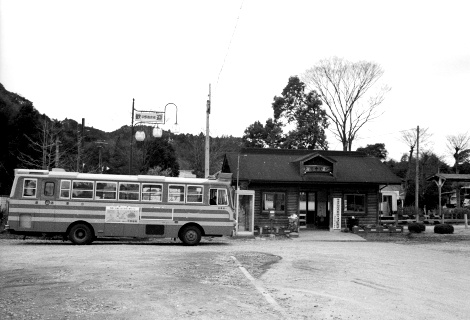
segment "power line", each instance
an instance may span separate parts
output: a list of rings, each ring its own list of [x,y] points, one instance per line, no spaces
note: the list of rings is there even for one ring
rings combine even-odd
[[[377,135],[366,137],[359,137],[354,140],[361,140],[373,138],[377,137],[381,137],[395,134],[400,133],[406,132],[409,131],[416,131],[416,128],[411,128],[413,129],[407,129],[396,131],[391,132]]]
[[[216,85],[218,85],[221,73],[222,73],[226,60],[227,57],[231,47],[232,41],[236,32],[240,16],[244,2],[243,0],[242,2],[239,11],[235,26],[232,34],[230,40],[225,57],[224,58],[221,68],[219,72],[217,80]]]

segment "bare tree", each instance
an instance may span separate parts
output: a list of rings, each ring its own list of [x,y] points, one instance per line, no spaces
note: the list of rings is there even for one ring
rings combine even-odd
[[[416,129],[409,129],[411,130],[402,131],[401,135],[401,139],[409,148],[409,152],[408,161],[412,161],[411,160],[413,156],[414,149],[416,148],[418,137],[418,133]],[[423,128],[425,129],[420,129],[419,134],[419,142],[422,148],[426,147],[427,144],[432,134],[428,133],[428,128]]]
[[[18,157],[19,162],[26,168],[45,169],[49,169],[53,164],[55,160],[55,150],[57,142],[57,134],[55,129],[53,123],[48,120],[44,117],[41,122],[36,129],[41,134],[37,136],[41,139],[38,141],[33,140],[30,136],[24,135],[30,146],[34,150],[38,153],[42,153],[42,157],[41,159],[33,157],[28,154],[23,152],[19,152]]]
[[[357,135],[358,131],[368,122],[380,116],[377,107],[383,102],[385,93],[390,90],[386,85],[375,92],[368,92],[382,76],[384,72],[379,65],[371,62],[362,61],[356,62],[351,62],[336,57],[328,59],[322,60],[316,65],[306,71],[302,78],[303,81],[310,89],[318,92],[322,101],[329,108],[328,116],[337,129],[332,131],[336,138],[342,143],[344,151],[351,151],[352,144]]]
[[[405,188],[407,191],[409,184],[409,180],[411,180],[412,163],[413,155],[415,149],[418,141],[418,133],[417,129],[412,129],[410,130],[402,131],[401,140],[409,147],[408,162],[408,168],[406,173],[405,184]],[[419,141],[422,148],[428,144],[429,139],[432,135],[426,131],[429,129],[428,128],[420,129],[419,134]]]
[[[460,133],[456,135],[451,135],[447,136],[447,146],[450,152],[454,158],[454,169],[456,174],[460,173],[459,172],[459,165],[469,159],[470,155],[470,136],[467,131],[467,133]]]
[[[35,153],[37,155],[41,154],[41,157],[36,156],[20,151],[18,154],[19,163],[25,168],[50,170],[53,167],[59,167],[73,170],[76,155],[74,152],[77,147],[76,143],[66,149],[65,150],[61,140],[63,136],[63,132],[60,127],[60,123],[55,120],[53,121],[43,117],[35,128],[38,133],[35,139],[25,133],[24,137],[30,147]]]

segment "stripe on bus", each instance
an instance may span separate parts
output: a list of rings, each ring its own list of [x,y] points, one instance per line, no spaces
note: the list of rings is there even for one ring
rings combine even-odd
[[[50,222],[59,223],[72,223],[78,220],[74,217],[69,217],[57,218],[52,221],[47,217],[33,217],[31,221],[34,222],[45,222],[52,223]],[[199,223],[202,227],[207,226],[222,226],[233,227],[233,222],[229,222],[226,220],[213,220],[209,221],[205,220],[201,220],[202,223]],[[175,221],[164,221],[166,220],[151,221],[151,224],[149,221],[141,220],[140,223],[133,223],[132,225],[160,224],[166,224],[171,226],[180,227],[182,224],[175,225]],[[102,224],[104,223],[103,219],[97,219],[88,218],[84,219],[80,219],[87,222],[97,224]],[[199,222],[198,219],[194,219],[182,220],[181,219],[177,221],[185,223],[190,222]],[[14,221],[19,221],[17,220],[11,220]]]
[[[222,207],[225,209],[220,209],[219,207],[211,206],[196,206],[180,205],[182,207],[170,205],[163,205],[156,206],[153,204],[149,204],[123,203],[110,202],[108,203],[99,203],[94,202],[88,203],[84,202],[79,205],[76,203],[70,203],[68,204],[56,201],[48,205],[34,203],[37,201],[25,200],[18,200],[10,203],[10,208],[25,208],[36,209],[39,207],[47,207],[56,210],[70,210],[69,208],[75,208],[71,210],[91,210],[89,209],[99,210],[106,210],[106,206],[115,206],[138,207],[144,212],[149,211],[162,212],[174,210],[176,212],[187,213],[199,212],[204,211],[202,212],[212,211],[216,213],[230,213],[229,207]]]
[[[9,219],[12,220],[19,217],[19,214],[31,214],[35,217],[40,218],[46,218],[50,220],[54,220],[62,218],[69,218],[73,220],[84,219],[97,219],[104,220],[105,217],[104,213],[99,213],[87,211],[72,210],[68,210],[65,212],[51,212],[47,210],[39,210],[33,213],[28,210],[20,208],[15,212],[10,212]],[[173,215],[173,219],[171,216],[155,215],[141,215],[140,220],[168,220],[191,221],[202,221],[206,220],[215,221],[231,221],[226,213],[217,215],[213,214],[201,214],[197,213],[191,214],[177,214],[179,213]]]

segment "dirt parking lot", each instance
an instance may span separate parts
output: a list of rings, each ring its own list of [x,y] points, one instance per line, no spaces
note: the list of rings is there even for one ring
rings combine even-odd
[[[371,239],[367,241],[350,234],[346,237],[328,238],[326,233],[306,234],[296,239],[269,240],[237,239],[222,238],[204,242],[196,247],[187,247],[171,240],[138,242],[95,242],[89,246],[77,246],[59,240],[17,239],[0,239],[0,318],[5,319],[436,319],[468,319],[470,312],[469,300],[470,231],[459,227],[454,235],[435,237],[430,230],[422,235],[405,235],[395,238]]]

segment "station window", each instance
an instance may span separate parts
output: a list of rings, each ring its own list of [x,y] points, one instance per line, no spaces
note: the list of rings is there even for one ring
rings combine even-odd
[[[188,186],[187,191],[187,202],[190,203],[202,203],[203,201],[203,187],[201,186]]]
[[[95,199],[110,200],[116,200],[117,192],[117,183],[115,182],[97,182],[96,184]]]
[[[263,211],[268,211],[285,212],[285,193],[281,192],[266,192],[264,193],[263,194]]]
[[[146,183],[142,184],[142,201],[148,201],[161,202],[162,200],[162,185],[156,184],[144,184]]]
[[[91,181],[73,181],[72,188],[72,198],[75,199],[93,199],[94,183]]]
[[[26,197],[36,197],[37,187],[37,179],[26,179],[24,180],[23,191],[23,196]]]
[[[344,208],[345,212],[365,212],[365,195],[363,194],[346,194],[344,198]]]
[[[185,187],[181,185],[169,185],[168,188],[168,202],[184,202],[185,196]]]
[[[61,180],[60,187],[60,198],[63,199],[70,199],[71,183],[71,181],[69,180]]]
[[[140,187],[139,183],[120,183],[119,186],[119,200],[123,200],[138,201],[139,199]]]

